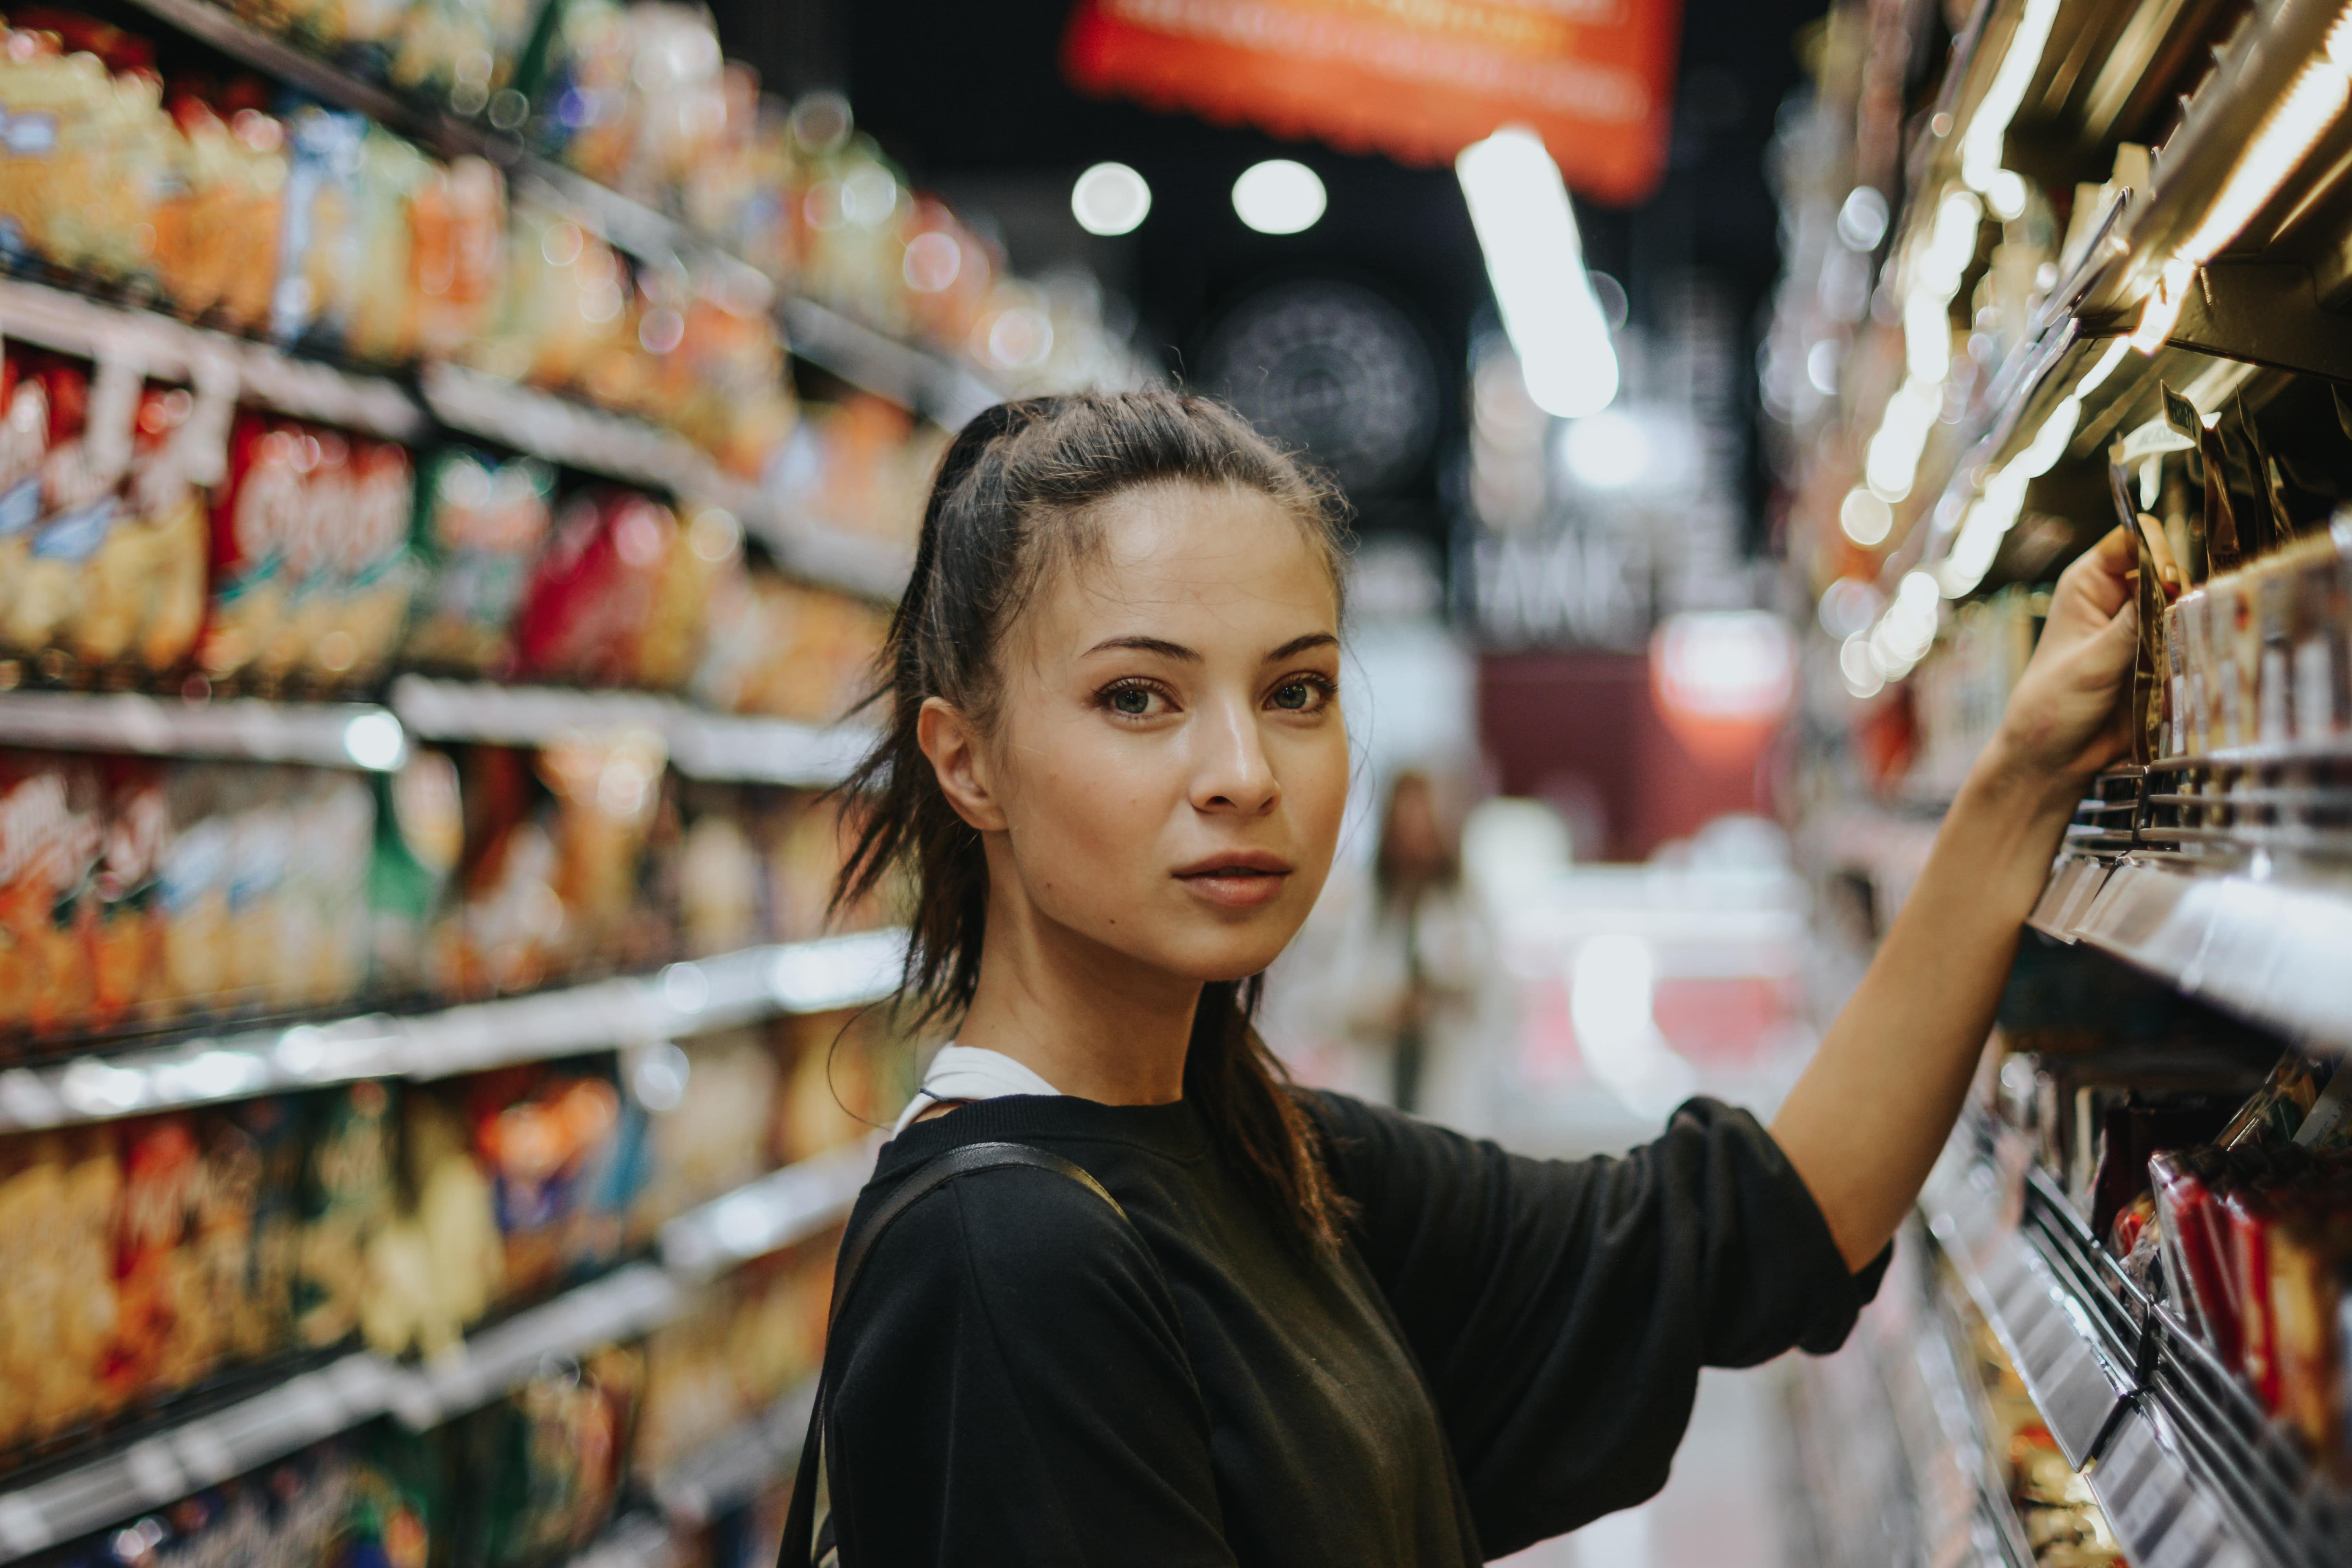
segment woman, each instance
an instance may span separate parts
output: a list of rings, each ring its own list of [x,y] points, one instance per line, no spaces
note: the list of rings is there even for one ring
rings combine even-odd
[[[1948,816],[1939,847],[1869,973],[1768,1131],[1741,1111],[1694,1100],[1654,1142],[1617,1160],[1538,1163],[1346,1098],[1289,1089],[1249,1026],[1256,977],[1298,929],[1331,863],[1349,779],[1340,702],[1339,533],[1332,498],[1217,404],[1160,393],[1029,401],[993,408],[961,432],[942,461],[889,646],[890,729],[859,779],[877,804],[843,884],[852,897],[904,866],[916,884],[909,994],[957,1026],[858,1205],[852,1231],[935,1156],[979,1142],[1023,1142],[1082,1166],[1118,1203],[1043,1169],[995,1168],[936,1187],[880,1234],[833,1325],[824,1451],[841,1561],[850,1568],[995,1563],[1452,1567],[1506,1553],[1654,1493],[1687,1419],[1699,1368],[1836,1346],[1875,1287],[1887,1245],[1956,1119],[2019,932],[2086,777],[2116,752],[2115,700],[2130,670],[2134,632],[2115,539],[2068,571],[2008,718]]]
[[[1508,987],[1484,908],[1463,878],[1459,826],[1442,803],[1438,785],[1427,771],[1399,769],[1387,786],[1371,865],[1350,878],[1339,868],[1305,933],[1318,952],[1291,948],[1284,965],[1307,962],[1312,973],[1271,973],[1304,994],[1297,1010],[1322,1025],[1355,1069],[1328,1082],[1461,1130],[1484,1132],[1494,1122],[1490,1073]]]

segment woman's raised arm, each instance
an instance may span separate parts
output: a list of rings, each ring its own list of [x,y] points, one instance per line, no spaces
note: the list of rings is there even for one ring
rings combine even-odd
[[[2072,813],[2092,776],[2123,752],[2138,619],[2125,581],[2134,561],[2129,536],[2119,527],[2062,575],[2043,633],[1997,731],[1948,812],[1927,865],[1861,983],[1773,1121],[1771,1131],[1818,1203],[1848,1264],[1857,1269],[1883,1247],[1915,1199],[1956,1119],[2001,993],[2024,920],[2041,891]]]

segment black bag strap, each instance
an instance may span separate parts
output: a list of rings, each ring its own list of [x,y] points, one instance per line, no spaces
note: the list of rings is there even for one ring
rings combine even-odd
[[[801,1454],[779,1556],[779,1568],[822,1568],[835,1551],[830,1513],[819,1531],[815,1516],[824,1426],[827,1413],[832,1324],[837,1321],[875,1243],[914,1203],[951,1180],[979,1172],[1011,1166],[1025,1166],[1050,1172],[1078,1184],[1110,1206],[1122,1222],[1129,1223],[1123,1208],[1092,1173],[1072,1161],[1032,1146],[1013,1142],[987,1142],[964,1145],[935,1157],[910,1173],[868,1219],[845,1238],[836,1269],[829,1316],[825,1369],[822,1369]]]

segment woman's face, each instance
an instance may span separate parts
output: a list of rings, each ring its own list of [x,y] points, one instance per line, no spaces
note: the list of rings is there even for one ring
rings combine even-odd
[[[1348,788],[1349,757],[1339,699],[1338,596],[1323,554],[1302,526],[1269,499],[1247,490],[1175,483],[1125,492],[1097,509],[1102,547],[1081,565],[1052,574],[1009,632],[1001,653],[1002,703],[992,732],[973,746],[971,791],[942,773],[952,801],[988,837],[991,874],[1045,921],[1173,975],[1202,982],[1241,979],[1265,967],[1295,934],[1318,894],[1332,860]]]

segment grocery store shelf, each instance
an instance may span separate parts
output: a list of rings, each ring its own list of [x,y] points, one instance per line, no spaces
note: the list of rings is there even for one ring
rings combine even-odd
[[[2352,883],[2294,879],[2259,856],[2243,869],[2224,869],[2159,851],[2137,851],[2114,859],[2078,853],[2061,858],[2030,924],[2061,942],[2083,942],[2123,959],[2191,994],[2258,1025],[2318,1047],[2352,1053]]]
[[[1928,1225],[2011,1357],[2062,1449],[2084,1472],[2133,1563],[2175,1568],[2318,1568],[2352,1560],[2352,1519],[2346,1498],[2311,1467],[2292,1440],[2264,1416],[2250,1391],[2219,1363],[2160,1302],[2151,1301],[2091,1237],[2087,1226],[2016,1143],[1971,1119],[1956,1134],[1921,1197]],[[2081,1369],[2086,1357],[2111,1392],[2094,1400]],[[2086,1442],[2090,1416],[2105,1411]]]
[[[319,55],[242,19],[213,0],[131,0],[152,16],[325,102],[364,114],[446,156],[485,155],[505,166],[516,195],[556,207],[625,253],[653,262],[676,261],[698,268],[737,299],[762,304],[775,297],[775,283],[765,274],[689,226],[558,164],[527,154],[519,137],[457,118],[389,87],[354,75]],[[791,300],[783,311],[795,353],[828,372],[956,427],[1002,395],[960,365],[903,343],[807,300]]]
[[[749,511],[757,504],[747,486],[720,473],[702,452],[680,436],[636,417],[611,413],[454,363],[436,363],[420,367],[419,384],[429,407],[446,426],[565,466]]]
[[[739,1262],[813,1237],[845,1215],[873,1163],[873,1144],[863,1141],[765,1176],[673,1224],[661,1239],[667,1255],[673,1235],[713,1228],[718,1252],[696,1257],[689,1267],[634,1263],[470,1335],[446,1355],[411,1367],[363,1351],[289,1377],[245,1398],[153,1430],[61,1473],[0,1492],[0,1563],[12,1562],[220,1482],[388,1413],[414,1431],[431,1427],[496,1399],[556,1361],[641,1335],[677,1316],[701,1285]],[[804,1429],[813,1386],[804,1385],[656,1479],[653,1490],[662,1508],[675,1520],[697,1521],[747,1499],[788,1466]],[[750,1212],[764,1229],[759,1239],[704,1216]],[[626,1521],[605,1539],[621,1539]]]
[[[691,1527],[748,1502],[793,1471],[806,1432],[816,1390],[813,1377],[782,1396],[763,1411],[712,1441],[653,1479],[650,1490],[664,1517],[673,1523]]]
[[[2079,1470],[2087,1463],[2132,1382],[2130,1363],[2086,1316],[2070,1310],[2067,1287],[2019,1231],[2011,1215],[2018,1195],[1997,1164],[1978,1159],[1965,1132],[1947,1151],[1920,1199],[1930,1230],[1951,1259],[1973,1300],[1993,1329],[2066,1459]]]
[[[245,1472],[373,1418],[385,1410],[399,1371],[383,1359],[362,1352],[297,1375],[242,1400],[176,1425],[41,1481],[0,1493],[0,1562],[12,1562]]]
[[[0,278],[0,334],[60,353],[96,359],[129,358],[149,375],[211,388],[289,414],[397,440],[418,440],[430,427],[425,414],[395,380],[288,353],[268,344],[194,326],[155,311],[110,302],[25,279]]]
[[[1002,400],[1004,395],[963,366],[899,342],[814,300],[793,297],[782,302],[782,314],[793,353],[839,378],[925,415],[950,430],[959,429],[982,410]]]
[[[582,1356],[607,1343],[637,1337],[670,1320],[683,1309],[687,1298],[678,1282],[655,1265],[636,1264],[623,1268],[465,1339],[452,1352],[416,1367],[401,1367],[384,1400],[392,1415],[409,1430],[425,1430],[481,1406],[527,1380],[548,1361]]]
[[[878,1143],[869,1139],[797,1163],[682,1215],[662,1227],[658,1247],[665,1267],[682,1279],[705,1279],[753,1258],[787,1247],[820,1233],[844,1217],[873,1169]]]
[[[60,1068],[0,1070],[0,1131],[46,1129],[378,1077],[435,1079],[524,1061],[592,1053],[728,1027],[778,1015],[828,1011],[877,1001],[894,989],[904,952],[903,932],[888,930],[756,948],[669,966],[649,977],[611,980],[404,1017],[379,1014],[182,1042],[166,1047],[79,1059]]]
[[[333,107],[360,112],[446,155],[487,151],[486,139],[472,127],[386,87],[362,79],[271,32],[249,24],[224,6],[206,0],[131,0],[140,10],[247,65]]]
[[[1916,1232],[1899,1244],[1905,1251],[1895,1267],[1916,1270],[1923,1279],[1907,1295],[1916,1305],[1892,1320],[1880,1332],[1886,1390],[1894,1411],[1896,1433],[1906,1453],[1920,1508],[1918,1538],[1931,1563],[1983,1568],[2035,1568],[2035,1560],[1989,1438],[1993,1426],[1982,1389],[1974,1383],[1972,1351],[1956,1341],[1957,1325],[1944,1305]],[[1884,1288],[1879,1300],[1890,1302]]]
[[[616,1521],[589,1547],[567,1561],[566,1568],[684,1568],[690,1560],[663,1519],[642,1513],[632,1513]]]
[[[662,735],[673,764],[690,778],[826,789],[844,781],[872,742],[872,733],[854,724],[819,727],[782,721],[709,713],[667,697],[644,692],[501,686],[405,676],[394,681],[389,696],[390,705],[411,733],[421,739],[520,745],[541,745],[561,735],[641,727]]]
[[[20,690],[0,692],[0,745],[294,763],[389,772],[399,767],[408,752],[406,735],[394,714],[378,705],[356,703],[287,703],[251,699],[195,701],[130,692],[97,694]]]

